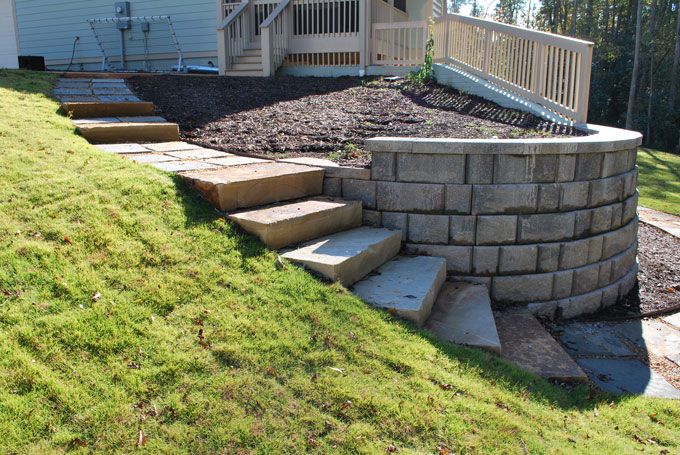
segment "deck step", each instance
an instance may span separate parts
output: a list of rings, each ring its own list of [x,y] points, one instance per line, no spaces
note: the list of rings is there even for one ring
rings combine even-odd
[[[233,71],[229,70],[224,73],[225,76],[238,77],[264,77],[264,73],[261,69],[258,71],[248,71],[244,70],[238,71]]]
[[[237,56],[235,59],[237,64],[257,64],[261,69],[262,63],[262,59],[261,55],[245,55],[241,56]]]
[[[260,63],[234,63],[230,69],[230,71],[262,71],[262,64]]]
[[[322,197],[318,197],[299,201],[282,203],[232,214],[228,218],[237,224],[247,232],[256,236],[270,248],[275,249],[296,244],[341,230],[350,229],[360,225],[362,220],[362,206],[360,201],[351,201]]]
[[[86,139],[93,144],[132,143],[149,142],[166,142],[179,140],[179,129],[178,124],[158,121],[134,121],[134,118],[130,118],[125,121],[114,120],[109,122],[103,121],[92,121],[93,119],[83,119],[75,121],[78,132]]]
[[[149,102],[66,102],[61,105],[62,111],[74,119],[105,117],[112,117],[147,116],[153,116],[155,112],[155,107],[153,103]]]
[[[300,264],[313,271],[334,281],[338,281],[345,286],[350,286],[395,256],[399,251],[401,244],[401,232],[382,228],[360,227],[316,239],[294,250],[284,253],[282,257],[296,263]]]
[[[496,313],[496,324],[502,347],[502,356],[519,367],[545,378],[566,381],[584,381],[588,378],[584,372],[578,365],[532,314],[525,310],[511,310]]]
[[[378,307],[384,308],[402,317],[413,321],[420,326],[427,320],[437,296],[446,279],[446,261],[442,258],[426,256],[416,256],[412,257],[398,256],[379,268],[375,272],[353,286],[352,290],[355,294],[366,302]]]
[[[425,326],[441,339],[455,343],[484,349],[499,354],[501,353],[501,346],[495,323],[488,290],[486,286],[455,282],[448,282],[443,286]]]
[[[262,49],[260,48],[250,48],[248,49],[244,49],[243,51],[243,55],[248,56],[254,56],[252,55],[261,56],[262,54]]]
[[[320,195],[322,191],[323,177],[324,173],[323,169],[287,163],[265,162],[201,172],[189,172],[181,174],[216,207],[222,211],[229,211],[241,208],[249,208],[289,200]]]

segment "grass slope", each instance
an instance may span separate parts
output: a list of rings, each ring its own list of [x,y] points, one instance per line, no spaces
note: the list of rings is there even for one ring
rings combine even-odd
[[[392,443],[402,453],[492,452],[507,453],[595,453],[680,451],[680,406],[672,401],[611,397],[582,386],[568,392],[518,370],[490,355],[440,342],[382,312],[370,308],[338,286],[324,284],[293,266],[277,271],[274,254],[235,229],[171,176],[99,151],[74,134],[69,120],[56,114],[57,104],[48,97],[52,80],[48,75],[0,70],[0,298],[0,452],[41,453],[76,451],[130,452],[134,450],[177,453],[323,452],[384,453]]]
[[[637,162],[639,170],[638,187],[640,194],[640,205],[680,216],[680,155],[668,153],[646,148],[639,148],[637,156]]]

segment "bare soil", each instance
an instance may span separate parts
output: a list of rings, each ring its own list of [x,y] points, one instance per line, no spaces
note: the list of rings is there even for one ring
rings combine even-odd
[[[261,156],[281,155],[326,157],[347,165],[368,166],[371,156],[363,151],[365,139],[378,136],[403,136],[477,138],[527,138],[580,133],[570,128],[550,123],[530,114],[501,107],[486,100],[435,84],[416,86],[404,80],[392,81],[362,78],[300,78],[288,77],[266,78],[247,78],[171,76],[129,78],[129,85],[140,98],[155,103],[161,116],[179,124],[183,140],[233,153]]]

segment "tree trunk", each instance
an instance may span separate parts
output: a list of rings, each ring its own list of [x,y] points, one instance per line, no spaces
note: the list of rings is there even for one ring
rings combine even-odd
[[[631,129],[632,127],[633,113],[637,89],[637,81],[639,70],[639,66],[642,29],[642,12],[643,0],[638,0],[637,7],[635,44],[633,68],[631,77],[625,125],[626,129]]]
[[[577,15],[577,0],[573,0],[572,22],[572,36],[576,37]]]
[[[655,43],[656,11],[657,7],[656,0],[653,0],[651,7],[649,29],[650,40],[649,47],[649,94],[647,112],[647,119],[646,138],[647,144],[651,144],[652,136],[651,134],[653,98],[654,92],[654,61]]]
[[[671,116],[675,113],[675,107],[678,86],[677,88],[678,77],[680,77],[678,71],[680,63],[680,3],[676,6],[678,15],[676,26],[675,49],[671,73],[669,104]]]

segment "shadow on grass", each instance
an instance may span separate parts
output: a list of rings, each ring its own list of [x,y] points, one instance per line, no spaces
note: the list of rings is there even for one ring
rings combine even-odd
[[[660,155],[653,150],[645,148],[639,148],[638,153],[647,155],[657,164],[665,166],[670,173],[674,175],[677,180],[680,181],[680,169],[674,166],[672,162],[664,160]],[[638,165],[643,168],[648,169],[650,171],[646,177],[648,179],[653,179],[661,184],[665,183],[665,181],[659,177],[654,179],[653,175],[654,168],[650,167],[639,161],[638,160]]]

